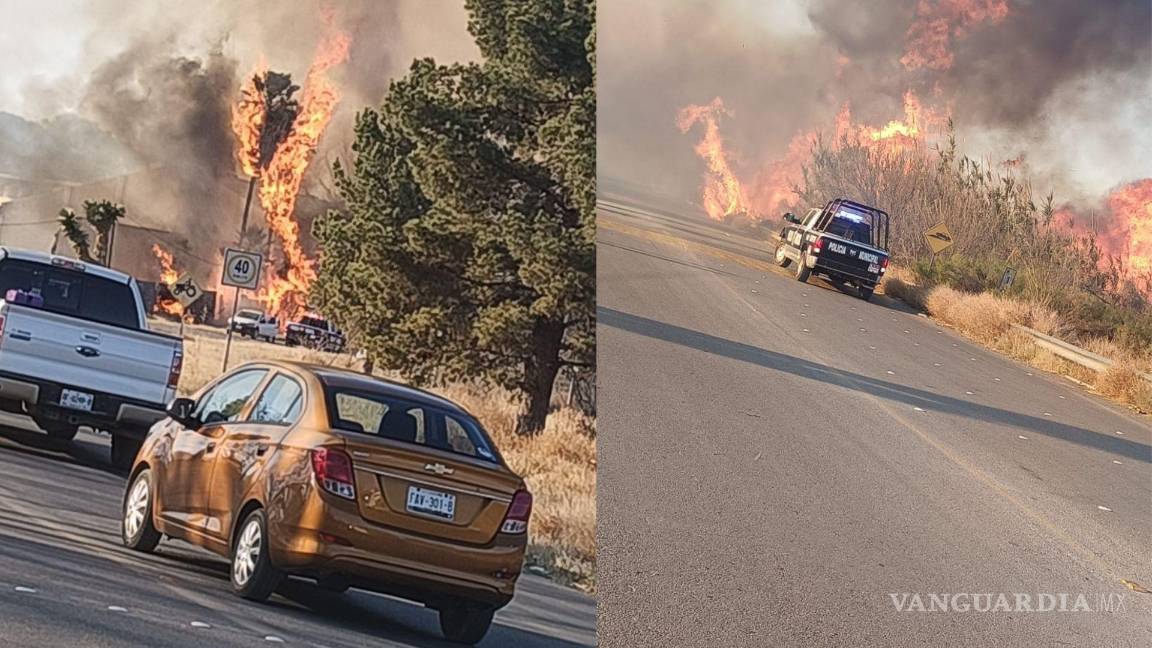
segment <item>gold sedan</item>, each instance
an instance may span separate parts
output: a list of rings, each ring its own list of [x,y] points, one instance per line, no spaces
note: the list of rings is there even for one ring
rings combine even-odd
[[[327,589],[361,588],[416,600],[437,610],[445,637],[460,643],[476,643],[486,634],[496,610],[510,602],[522,564],[533,499],[521,478],[509,469],[477,420],[451,401],[427,392],[353,372],[289,362],[258,362],[242,365],[198,391],[191,399],[178,398],[169,406],[168,417],[153,426],[134,463],[123,500],[122,535],[126,547],[151,552],[164,535],[194,543],[231,559],[231,582],[236,594],[256,601],[268,598],[286,574],[310,577]]]

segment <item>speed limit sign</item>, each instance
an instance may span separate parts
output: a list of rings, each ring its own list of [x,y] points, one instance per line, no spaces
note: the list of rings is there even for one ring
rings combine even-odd
[[[224,285],[253,290],[257,289],[262,261],[262,254],[229,248],[227,248],[225,256],[224,270],[221,283]]]

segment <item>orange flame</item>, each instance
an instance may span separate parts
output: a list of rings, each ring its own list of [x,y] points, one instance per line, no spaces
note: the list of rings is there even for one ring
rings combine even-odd
[[[266,115],[265,96],[255,87],[254,78],[247,81],[242,89],[240,101],[232,107],[231,127],[239,142],[237,157],[246,176],[255,178],[259,173],[260,149],[261,134]],[[266,71],[262,65],[256,69],[255,76],[262,77]]]
[[[259,200],[270,228],[280,242],[283,259],[281,272],[269,270],[258,297],[267,304],[267,310],[283,319],[293,319],[306,309],[308,291],[316,276],[313,259],[308,257],[301,246],[299,224],[294,217],[294,207],[307,168],[339,99],[338,89],[327,75],[329,70],[347,59],[351,41],[348,35],[333,28],[331,11],[325,11],[325,20],[328,30],[318,48],[305,80],[301,106],[290,133],[279,146],[263,172],[258,169],[260,130],[264,117],[263,99],[249,99],[259,95],[250,81],[233,113],[233,127],[240,142],[239,158],[246,174],[259,176]]]
[[[180,274],[174,269],[172,253],[166,250],[158,244],[153,244],[152,251],[160,263],[161,269],[161,283],[170,287],[175,284]],[[170,296],[164,297],[158,295],[153,307],[153,312],[162,313],[179,316],[183,314],[183,307],[181,303]]]
[[[793,206],[795,195],[793,188],[801,177],[803,168],[810,160],[817,131],[800,132],[792,138],[784,155],[757,170],[748,184],[744,184],[732,169],[729,152],[725,150],[719,127],[718,116],[733,114],[724,109],[722,100],[718,97],[706,106],[689,105],[680,111],[678,123],[683,133],[697,121],[705,123],[705,133],[695,151],[708,162],[703,199],[705,209],[711,218],[720,219],[741,212],[754,219],[770,218]],[[899,153],[919,145],[937,133],[948,118],[948,110],[926,107],[913,92],[907,91],[903,98],[904,119],[890,121],[880,128],[853,123],[849,105],[845,103],[837,114],[833,126],[834,139],[829,143],[834,150],[847,142],[857,142],[878,153]]]
[[[704,208],[711,218],[719,220],[734,214],[749,213],[749,205],[742,186],[732,170],[719,129],[719,118],[725,115],[731,116],[731,112],[726,110],[720,97],[716,97],[712,102],[706,105],[690,105],[680,109],[676,124],[684,134],[696,123],[702,123],[706,131],[696,147],[696,152],[707,162],[708,170],[703,197]]]
[[[907,70],[926,69],[941,71],[950,69],[955,61],[951,49],[952,40],[965,38],[970,28],[984,22],[995,24],[1003,20],[1009,12],[1006,0],[920,0],[917,5],[916,18],[908,30],[905,53],[900,60]]]
[[[1078,236],[1093,235],[1101,254],[1099,266],[1103,271],[1116,264],[1122,276],[1132,281],[1138,288],[1142,284],[1146,296],[1152,298],[1152,178],[1146,178],[1116,187],[1107,196],[1104,213],[1078,212],[1071,207],[1064,207],[1056,211],[1053,218],[1054,225]]]

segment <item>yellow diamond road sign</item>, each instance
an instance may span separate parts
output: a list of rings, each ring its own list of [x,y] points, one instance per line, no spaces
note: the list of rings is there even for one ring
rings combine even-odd
[[[169,291],[182,305],[186,309],[202,295],[202,290],[186,272],[178,278],[176,282],[169,287]]]
[[[944,223],[939,223],[926,231],[924,235],[933,253],[937,254],[941,252],[954,244],[952,235]]]

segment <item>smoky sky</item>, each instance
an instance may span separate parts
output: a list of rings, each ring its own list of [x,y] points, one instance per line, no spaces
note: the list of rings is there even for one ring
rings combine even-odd
[[[681,135],[674,124],[677,109],[689,103],[703,104],[720,95],[732,114],[723,118],[720,128],[739,169],[751,170],[781,156],[794,134],[816,128],[829,129],[836,111],[847,101],[855,121],[877,126],[902,116],[902,96],[910,89],[929,104],[951,105],[963,153],[996,162],[1023,154],[1040,189],[1050,189],[1070,199],[1100,194],[1119,183],[1152,175],[1150,120],[1152,96],[1152,4],[1146,0],[1084,2],[1077,0],[1008,0],[1009,13],[1002,21],[975,24],[950,39],[954,62],[949,69],[908,69],[900,62],[919,3],[915,0],[880,0],[864,3],[829,0],[777,0],[771,3],[631,0],[600,4],[598,70],[599,172],[602,180],[620,180],[685,199],[696,197],[704,167],[693,150],[699,131]]]

